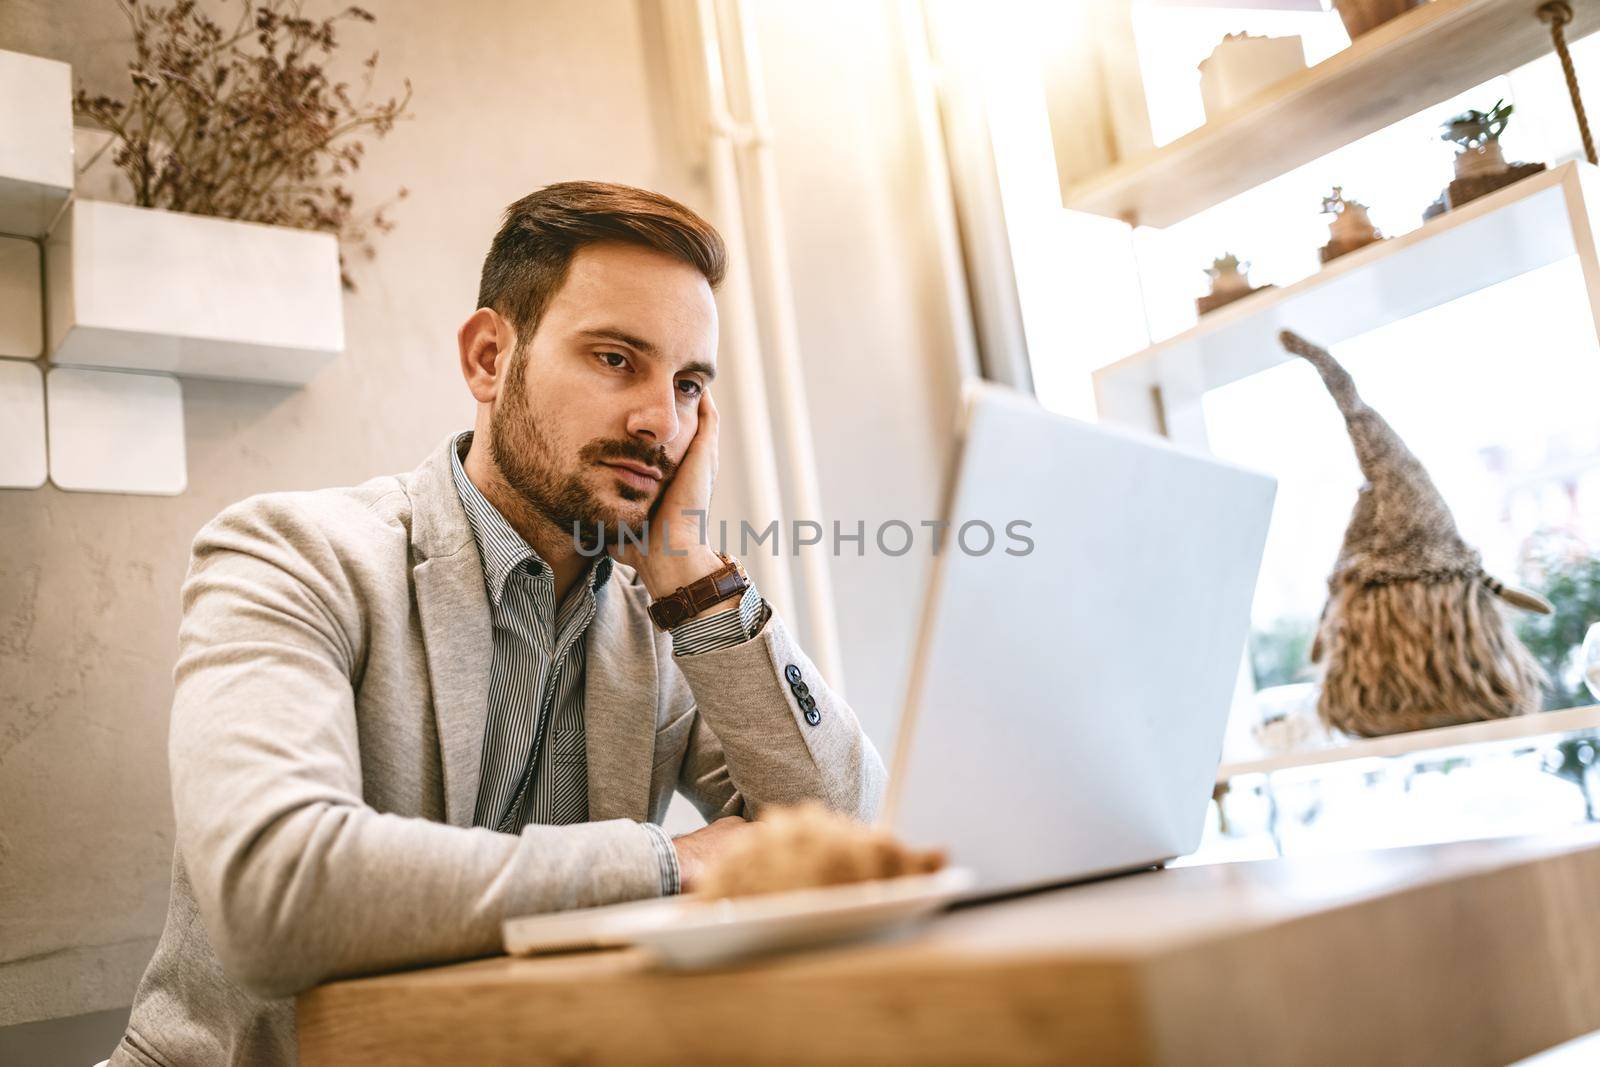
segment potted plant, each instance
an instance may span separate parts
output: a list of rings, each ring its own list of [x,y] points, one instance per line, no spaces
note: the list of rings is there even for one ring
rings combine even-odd
[[[1213,260],[1212,266],[1204,270],[1211,281],[1210,292],[1196,299],[1197,312],[1202,315],[1262,289],[1273,288],[1269,285],[1257,287],[1252,286],[1248,278],[1249,264],[1241,261],[1231,252]]]
[[[350,255],[372,256],[374,236],[391,228],[385,203],[362,213],[345,183],[365,156],[364,135],[385,136],[407,112],[411,84],[398,96],[371,100],[377,53],[360,62],[358,86],[336,79],[341,23],[376,21],[356,6],[321,20],[303,15],[298,0],[234,0],[231,24],[217,22],[191,0],[159,6],[137,0],[117,0],[133,31],[127,99],[76,93],[77,116],[110,132],[106,148],[131,189],[131,204],[76,200],[46,241],[50,351],[55,362],[301,384],[343,348],[341,285],[350,286]]]
[[[1345,199],[1341,186],[1335,186],[1329,196],[1323,198],[1322,212],[1332,216],[1329,242],[1319,250],[1321,261],[1325,263],[1364,246],[1386,239],[1371,221],[1368,206],[1354,199]]]
[[[1441,138],[1457,146],[1454,162],[1455,177],[1440,197],[1446,210],[1456,207],[1523,178],[1546,169],[1543,163],[1506,163],[1500,141],[1515,107],[1500,99],[1489,111],[1469,110],[1450,119],[1442,127]]]
[[[1508,123],[1515,105],[1507,104],[1502,98],[1487,112],[1469,110],[1450,119],[1443,126],[1442,139],[1456,144],[1455,171],[1457,177],[1465,178],[1487,173],[1497,173],[1505,169],[1506,165],[1498,140]]]

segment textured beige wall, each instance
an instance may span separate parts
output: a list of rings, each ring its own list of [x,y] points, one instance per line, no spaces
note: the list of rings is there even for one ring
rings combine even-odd
[[[372,148],[358,190],[381,198],[402,182],[412,190],[374,265],[359,268],[360,293],[346,299],[347,353],[303,390],[185,381],[190,489],[176,499],[0,491],[0,1025],[126,1005],[164,917],[172,839],[165,748],[179,587],[192,534],[223,505],[257,491],[342,484],[413,466],[447,432],[467,425],[471,408],[455,367],[454,330],[474,300],[477,268],[503,205],[547,181],[587,176],[652,186],[701,206],[705,195],[668,141],[651,0],[370,0],[385,78],[407,73],[416,85],[415,119]],[[912,135],[914,106],[894,3],[759,4],[801,341],[826,519],[932,518],[956,397],[954,344],[944,327],[925,164]],[[888,559],[869,553],[833,562],[849,694],[880,747],[892,736],[927,556]],[[118,86],[122,26],[110,0],[0,0],[0,47],[68,61],[93,91]],[[740,515],[739,413],[728,411],[717,511]]]

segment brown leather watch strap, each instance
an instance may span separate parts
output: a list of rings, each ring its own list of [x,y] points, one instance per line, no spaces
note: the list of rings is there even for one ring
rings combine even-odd
[[[715,571],[652,602],[649,609],[653,621],[662,630],[668,630],[715,604],[742,594],[750,585],[749,578],[737,560],[719,552],[718,556],[724,561],[724,566]]]

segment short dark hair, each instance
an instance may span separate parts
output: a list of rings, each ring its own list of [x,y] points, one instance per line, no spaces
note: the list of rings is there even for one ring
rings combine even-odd
[[[569,181],[546,186],[510,205],[483,264],[477,306],[492,308],[506,317],[517,331],[519,347],[531,337],[551,298],[563,283],[574,254],[586,244],[616,240],[659,250],[696,267],[714,289],[725,274],[725,248],[721,236],[709,222],[677,201],[651,191],[623,185],[589,181]]]

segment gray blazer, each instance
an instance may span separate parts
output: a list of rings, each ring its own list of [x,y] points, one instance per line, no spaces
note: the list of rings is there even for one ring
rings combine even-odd
[[[185,586],[169,751],[177,834],[168,918],[112,1065],[277,1064],[295,1061],[292,995],[331,978],[497,952],[505,917],[657,896],[660,865],[642,821],[659,821],[676,789],[708,817],[757,815],[765,805],[815,798],[867,821],[875,815],[887,777],[882,763],[845,701],[831,689],[775,613],[755,639],[733,647],[677,660],[647,615],[648,594],[631,567],[616,566],[588,634],[585,701],[590,820],[576,826],[529,826],[516,836],[473,826],[492,652],[490,612],[477,548],[451,477],[447,440],[413,474],[376,478],[357,487],[255,496],[225,510],[198,533]],[[798,666],[822,716],[809,725],[783,675]]]

